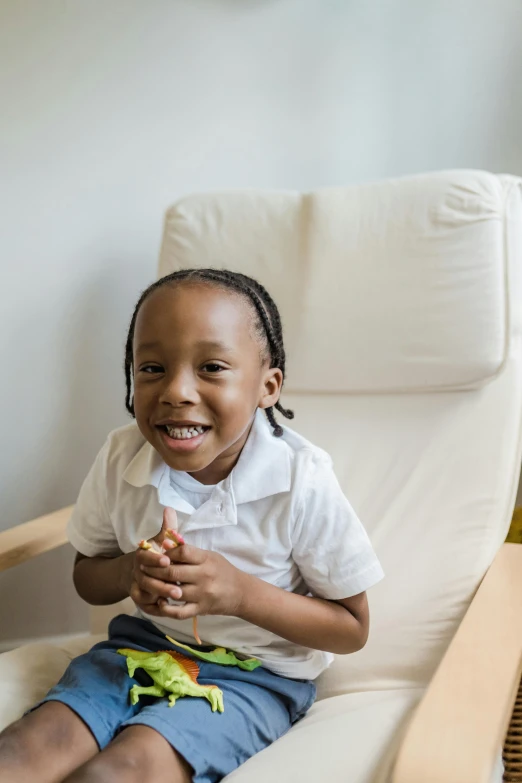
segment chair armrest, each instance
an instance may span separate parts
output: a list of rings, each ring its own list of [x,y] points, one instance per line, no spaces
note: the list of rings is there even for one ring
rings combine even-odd
[[[4,531],[0,533],[0,572],[17,565],[38,555],[67,543],[66,526],[74,506],[69,506],[62,509]]]
[[[482,582],[436,673],[407,730],[398,755],[391,783],[489,783],[506,734],[521,675],[522,659],[522,545],[504,544]]]

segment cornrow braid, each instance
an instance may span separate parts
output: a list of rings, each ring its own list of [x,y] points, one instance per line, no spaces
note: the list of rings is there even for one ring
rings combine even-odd
[[[182,269],[165,276],[153,283],[141,294],[132,316],[126,341],[124,366],[126,386],[125,407],[134,418],[134,401],[132,395],[133,353],[133,343],[136,319],[143,302],[157,289],[163,286],[187,280],[209,284],[233,291],[249,301],[256,314],[256,332],[266,341],[270,362],[270,368],[277,368],[281,370],[284,384],[286,357],[284,348],[282,324],[277,306],[267,290],[256,280],[240,273],[219,269],[206,268],[202,269]],[[280,437],[284,432],[275,417],[272,405],[264,411],[273,430],[273,436]],[[274,406],[286,419],[294,419],[294,412],[284,408],[279,401]]]

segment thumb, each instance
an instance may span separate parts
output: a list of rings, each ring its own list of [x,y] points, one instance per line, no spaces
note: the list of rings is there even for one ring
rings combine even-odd
[[[173,508],[169,507],[165,507],[163,513],[162,527],[158,534],[152,539],[155,541],[160,545],[161,545],[167,536],[167,532],[169,528],[173,528],[175,530],[177,527],[177,516],[176,512]]]
[[[168,530],[168,528],[177,529],[177,515],[175,509],[169,507],[165,507],[163,515],[163,522],[162,529]]]

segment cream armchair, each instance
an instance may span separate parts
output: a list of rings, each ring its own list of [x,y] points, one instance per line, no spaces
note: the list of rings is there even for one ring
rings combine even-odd
[[[296,411],[295,427],[332,454],[339,480],[368,529],[385,570],[386,579],[370,592],[372,626],[368,645],[356,654],[339,658],[319,680],[319,698],[307,716],[284,737],[227,778],[234,781],[366,783],[488,783],[502,780],[501,750],[515,700],[522,667],[522,547],[503,544],[509,525],[521,459],[522,411],[522,204],[519,179],[474,171],[453,171],[307,194],[256,191],[194,196],[180,202],[167,212],[159,274],[184,266],[227,266],[258,277],[276,297],[283,313],[289,362],[284,402]],[[33,644],[0,656],[1,726],[13,720],[57,680],[71,657],[93,644],[93,636],[62,647]],[[7,568],[63,542],[68,509],[0,534],[0,568]],[[516,755],[510,742],[505,758],[512,761]]]

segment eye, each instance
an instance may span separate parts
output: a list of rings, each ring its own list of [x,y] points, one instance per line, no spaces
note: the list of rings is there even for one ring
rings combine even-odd
[[[212,374],[214,374],[219,373],[219,372],[224,370],[225,368],[215,363],[208,363],[202,367],[203,372],[208,372]]]
[[[139,372],[142,373],[150,374],[154,374],[163,372],[163,368],[161,366],[157,365],[143,365],[145,366],[139,368]]]

